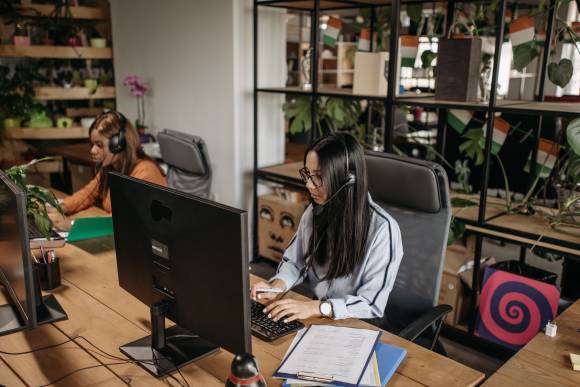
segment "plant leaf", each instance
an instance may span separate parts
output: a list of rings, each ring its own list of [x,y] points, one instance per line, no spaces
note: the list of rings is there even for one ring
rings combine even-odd
[[[548,67],[548,77],[551,82],[558,86],[562,87],[562,88],[566,86],[570,80],[573,74],[573,66],[572,62],[568,59],[563,59],[558,63],[550,63]]]
[[[580,118],[576,118],[569,123],[566,130],[567,140],[568,145],[573,149],[576,155],[580,156]]]
[[[463,222],[459,221],[455,218],[454,217],[451,221],[448,235],[448,239],[447,244],[448,246],[454,243],[454,242],[462,237],[465,231],[465,225]]]
[[[516,70],[521,72],[537,55],[538,57],[538,51],[536,47],[534,41],[527,43],[523,44],[513,47],[513,56],[514,66]]]
[[[47,203],[58,210],[61,214],[65,215],[55,196],[48,190],[46,188],[33,185],[27,185],[27,194],[38,200],[42,203]]]
[[[422,68],[426,69],[432,67],[432,63],[433,61],[437,56],[437,54],[430,50],[426,50],[421,54]]]
[[[32,217],[38,230],[47,238],[50,236],[50,231],[52,227],[52,223],[47,214],[37,210],[29,212]]]
[[[483,128],[470,128],[462,137],[467,139],[458,147],[460,151],[465,153],[467,157],[472,159],[476,165],[481,165],[484,160],[483,150],[481,144],[481,140],[483,137]]]
[[[407,4],[406,10],[407,14],[411,20],[415,22],[419,22],[421,18],[422,14],[423,5],[421,4]]]

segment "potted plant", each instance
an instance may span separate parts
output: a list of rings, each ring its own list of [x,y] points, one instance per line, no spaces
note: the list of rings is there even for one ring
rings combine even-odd
[[[33,128],[49,128],[53,126],[52,119],[48,116],[48,112],[46,108],[42,105],[38,103],[35,103],[31,110],[28,118],[28,122],[27,126]]]
[[[27,26],[21,23],[16,23],[15,28],[15,30],[13,36],[13,41],[14,45],[21,46],[30,46],[31,42]]]
[[[8,66],[0,66],[0,116],[4,119],[4,128],[9,128],[20,127],[22,120],[26,118],[34,105],[35,92],[33,88],[33,82],[44,79],[39,73],[29,66],[21,65],[17,65],[12,73]]]
[[[52,226],[52,222],[48,216],[45,205],[49,204],[55,208],[64,215],[64,214],[55,196],[45,188],[33,185],[26,184],[26,175],[28,168],[40,162],[49,160],[52,158],[44,158],[42,159],[35,159],[27,164],[12,167],[5,171],[9,178],[26,193],[27,202],[26,205],[27,213],[30,221],[34,222],[40,232],[49,237]]]
[[[71,88],[73,84],[73,71],[69,69],[64,69],[60,71],[59,71],[56,79],[57,83],[61,85],[65,88]]]
[[[146,128],[145,121],[145,110],[144,97],[146,93],[150,90],[149,85],[145,84],[141,78],[135,75],[130,75],[125,78],[123,82],[123,86],[129,86],[132,94],[137,100],[137,105],[138,117],[136,120],[135,125],[140,135],[144,134]]]
[[[87,36],[89,40],[90,46],[94,48],[105,48],[107,45],[106,39],[104,38],[103,37],[97,29],[93,27],[91,27],[88,31]]]

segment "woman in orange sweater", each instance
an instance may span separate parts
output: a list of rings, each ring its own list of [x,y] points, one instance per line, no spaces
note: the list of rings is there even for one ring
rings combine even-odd
[[[96,204],[100,204],[105,211],[111,212],[110,194],[108,185],[107,172],[114,171],[163,186],[167,185],[166,180],[159,166],[150,158],[144,152],[140,145],[138,133],[131,123],[120,113],[113,111],[108,111],[97,117],[89,130],[91,145],[90,154],[92,161],[96,163],[96,176],[84,187],[62,201],[61,206],[66,215],[74,214]],[[56,209],[49,207],[48,212],[54,226],[59,229],[66,231],[70,229],[71,221],[58,213]]]

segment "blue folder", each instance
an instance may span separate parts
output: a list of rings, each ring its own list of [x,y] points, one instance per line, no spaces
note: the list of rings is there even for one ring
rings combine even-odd
[[[376,344],[375,349],[381,382],[381,386],[385,386],[391,378],[405,357],[407,353],[405,349],[380,342]],[[293,385],[285,382],[281,385],[284,387],[292,387]],[[295,385],[299,387],[305,387],[305,385]],[[314,384],[308,386],[314,386]]]

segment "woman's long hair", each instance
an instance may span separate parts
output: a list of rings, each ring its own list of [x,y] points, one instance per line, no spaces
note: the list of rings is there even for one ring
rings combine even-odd
[[[353,185],[346,186],[333,198],[325,203],[322,211],[314,211],[313,223],[313,230],[309,243],[308,256],[308,266],[318,265],[323,266],[329,265],[324,279],[329,280],[353,274],[363,261],[365,252],[370,219],[370,210],[368,200],[368,188],[366,167],[363,148],[353,136],[346,134],[339,133],[329,135],[319,139],[308,148],[305,154],[304,163],[306,163],[306,155],[312,151],[317,153],[322,184],[327,190],[327,197],[331,198],[346,182],[348,173],[355,174],[355,181]],[[348,171],[346,166],[348,149]]]
[[[96,167],[96,175],[99,176],[99,197],[103,198],[108,189],[108,184],[107,171],[116,171],[129,176],[139,160],[148,160],[153,161],[150,157],[145,154],[141,146],[139,135],[135,128],[129,120],[124,119],[124,135],[126,146],[124,150],[120,153],[116,154],[111,165],[104,167],[100,163]],[[105,112],[97,117],[89,129],[89,138],[94,129],[109,140],[115,135],[120,133],[120,113],[110,112]]]

